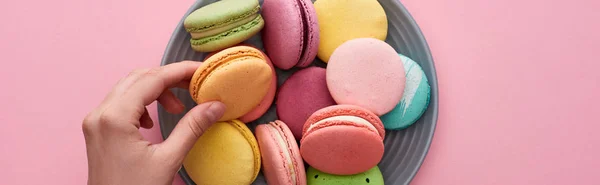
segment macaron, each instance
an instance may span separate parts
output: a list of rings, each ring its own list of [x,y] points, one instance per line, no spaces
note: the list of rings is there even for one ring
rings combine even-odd
[[[256,127],[255,131],[262,157],[263,175],[264,175],[268,184],[287,185],[306,185],[306,179],[304,163],[300,155],[299,149],[295,138],[285,123],[279,120],[277,120],[266,124],[261,124]]]
[[[387,17],[383,8],[377,0],[362,0],[358,1],[342,0],[323,0],[321,1],[316,1],[314,5],[318,19],[320,39],[318,51],[318,57],[323,61],[327,63],[335,49],[340,45],[349,40],[357,38],[362,38],[366,37],[378,39],[383,41],[387,38],[388,24]]]
[[[302,131],[304,124],[311,114],[320,109],[337,104],[331,96],[326,83],[326,69],[314,66],[312,67],[308,67],[295,72],[280,86],[276,102],[276,110],[278,118],[287,124],[296,138],[300,139],[302,136]]]
[[[405,82],[405,73],[402,60],[395,50],[388,44],[380,40],[372,38],[361,38],[350,40],[339,46],[332,55],[326,69],[327,76],[326,77],[328,88],[335,101],[339,104],[350,104],[363,107],[380,116],[389,112],[400,102],[404,90]]]
[[[402,58],[406,75],[406,83],[402,98],[399,104],[390,112],[380,117],[386,129],[395,130],[405,129],[417,121],[427,109],[430,98],[430,86],[428,83],[427,77],[421,67],[412,59],[401,54],[398,55]]]
[[[185,30],[190,33],[191,37],[190,43],[192,48],[196,51],[201,52],[210,52],[226,48],[242,42],[255,35],[263,29],[264,25],[264,21],[259,12],[260,8],[258,0],[221,0],[202,7],[194,11],[185,18],[184,23]]]
[[[275,66],[281,69],[287,70],[295,66],[301,67],[305,67],[311,64],[316,57],[319,46],[319,27],[315,10],[313,3],[309,0],[289,0],[285,1],[275,0],[265,0],[263,4],[262,15],[265,21],[265,25],[262,34],[265,50],[272,60]]]
[[[307,184],[310,185],[384,185],[384,179],[382,174],[379,168],[376,166],[365,172],[351,175],[335,175],[322,172],[314,168],[309,167],[307,171]]]
[[[382,123],[378,116],[361,107],[352,105],[334,105],[319,110],[310,116],[303,128],[303,136],[300,142],[300,151],[303,158],[309,165],[321,171],[332,174],[339,175],[348,175],[360,173],[367,171],[378,164],[382,159],[384,151],[384,143],[385,131]]]
[[[261,158],[257,140],[246,124],[238,120],[233,120],[224,122],[218,122],[209,127],[196,142],[192,149],[188,153],[184,160],[183,165],[189,177],[198,185],[213,185],[217,184],[226,185],[249,185],[256,179],[261,167]]]
[[[251,47],[261,52],[267,63],[271,67],[272,73],[271,85],[269,88],[267,93],[259,104],[251,111],[239,118],[239,120],[245,123],[249,123],[259,118],[266,113],[272,104],[274,100],[276,94],[277,86],[277,78],[275,69],[269,57],[263,52],[251,44],[242,43],[235,46],[246,46]],[[213,52],[208,54],[207,59],[218,52]]]
[[[261,52],[266,61],[270,66],[273,73],[271,81],[271,85],[267,93],[264,97],[262,101],[252,110],[246,114],[239,118],[239,120],[245,123],[249,123],[256,120],[266,113],[271,106],[274,100],[276,94],[277,88],[277,76],[276,71],[271,61],[267,55],[254,46],[250,44],[244,43],[240,43],[235,46],[246,46],[251,47]],[[207,54],[206,58],[209,58],[220,51],[216,51]]]
[[[226,111],[219,121],[237,119],[245,115],[257,107],[264,98],[272,86],[273,76],[273,71],[263,54],[258,50],[254,48],[246,46],[237,46],[225,49],[213,55],[206,59],[195,72],[191,80],[189,89],[192,99],[198,104],[210,101],[218,101],[223,102],[226,106]]]

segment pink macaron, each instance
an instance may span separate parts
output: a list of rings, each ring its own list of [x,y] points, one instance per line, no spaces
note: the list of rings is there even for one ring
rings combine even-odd
[[[338,175],[348,175],[355,174],[367,171],[378,164],[382,159],[384,151],[384,145],[385,131],[382,123],[378,116],[368,110],[358,106],[350,105],[334,105],[319,110],[310,116],[303,128],[303,135],[300,146],[300,152],[304,160],[311,166],[323,172]]]
[[[336,104],[329,92],[326,82],[326,69],[312,66],[298,71],[291,75],[279,88],[276,103],[276,110],[278,118],[286,123],[290,128],[295,137],[299,139],[302,137],[302,129],[304,124],[311,114],[320,109],[326,107]]]
[[[349,104],[364,107],[379,116],[391,111],[401,100],[404,91],[405,83],[405,72],[401,57],[397,53],[391,46],[383,41],[372,38],[360,38],[347,41],[341,45],[334,51],[329,60],[327,67],[327,84],[330,92],[335,101],[339,104]]]
[[[266,113],[272,104],[274,100],[276,94],[277,88],[277,80],[276,71],[269,57],[265,53],[261,51],[261,52],[266,59],[266,61],[269,65],[271,68],[273,72],[273,76],[271,81],[271,85],[262,101],[260,102],[258,106],[238,119],[244,123],[248,123],[254,121],[259,118]],[[254,46],[249,44],[243,43],[235,45],[238,46],[247,46],[257,48]],[[208,58],[216,53],[217,53],[221,50],[213,52],[206,54],[208,55],[204,58]]]
[[[257,126],[255,130],[256,136],[259,146],[262,159],[263,173],[268,184],[287,185],[306,185],[306,178],[304,165],[296,140],[289,129],[284,122],[278,120],[265,124],[261,124]]]
[[[310,65],[317,55],[319,40],[319,28],[316,13],[313,4],[310,0],[289,0],[285,1],[275,0],[265,0],[262,6],[261,14],[266,22],[262,32],[262,37],[266,53],[270,56],[275,66],[281,69],[287,70],[295,66],[304,67]]]

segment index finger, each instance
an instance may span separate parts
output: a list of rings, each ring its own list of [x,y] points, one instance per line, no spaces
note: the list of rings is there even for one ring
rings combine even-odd
[[[131,86],[123,96],[124,100],[136,102],[136,104],[145,106],[150,104],[156,100],[162,93],[166,89],[174,86],[183,81],[189,81],[197,69],[201,64],[201,62],[185,61],[170,64],[156,68],[150,70],[139,79],[136,83]],[[131,102],[127,103],[131,105]]]

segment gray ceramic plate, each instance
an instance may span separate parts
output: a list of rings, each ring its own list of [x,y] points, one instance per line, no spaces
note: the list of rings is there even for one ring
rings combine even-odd
[[[437,121],[438,105],[438,91],[436,74],[432,58],[426,42],[417,25],[408,12],[398,0],[379,0],[386,12],[389,24],[386,42],[392,46],[398,52],[411,58],[421,65],[426,74],[431,86],[431,97],[429,107],[420,120],[410,127],[401,131],[386,131],[384,158],[379,165],[387,185],[408,184],[416,174],[428,151]],[[186,60],[202,61],[206,54],[193,51],[190,46],[190,36],[184,29],[182,23],[184,18],[191,12],[217,0],[198,0],[186,13],[175,30],[166,49],[161,65]],[[177,115],[169,114],[159,104],[158,109],[160,127],[163,138],[167,137],[184,114]],[[175,95],[180,98],[187,108],[186,112],[196,104],[190,97],[188,91],[180,89],[172,89]],[[274,105],[270,110],[255,122],[248,124],[252,130],[256,125],[277,119]],[[285,71],[277,70],[278,78],[278,84],[281,85],[295,70]],[[263,49],[260,34],[257,35],[245,42]],[[187,184],[195,184],[187,175],[183,167],[179,173]],[[253,185],[263,185],[267,184],[260,173]],[[317,59],[312,64],[325,68],[325,64]]]

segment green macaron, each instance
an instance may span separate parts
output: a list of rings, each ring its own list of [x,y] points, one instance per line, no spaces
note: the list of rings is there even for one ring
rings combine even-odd
[[[258,0],[221,0],[202,7],[189,14],[184,21],[184,26],[187,32],[191,34],[191,46],[195,51],[202,52],[210,52],[224,49],[240,43],[248,39],[261,31],[264,26],[264,21],[259,12],[260,6]]]
[[[312,167],[308,168],[306,176],[307,178],[307,185],[368,185],[384,185],[384,181],[383,176],[378,166],[376,166],[365,172],[352,175],[334,175],[325,173],[318,170]]]

